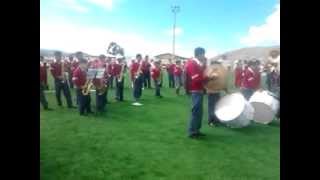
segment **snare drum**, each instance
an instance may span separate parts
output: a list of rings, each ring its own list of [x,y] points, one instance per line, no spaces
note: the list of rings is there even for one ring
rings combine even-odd
[[[253,119],[254,109],[250,104],[244,97],[241,93],[235,93],[224,96],[220,99],[216,105],[215,110],[215,114],[220,121],[228,126],[232,128],[241,128],[249,125],[252,119]]]

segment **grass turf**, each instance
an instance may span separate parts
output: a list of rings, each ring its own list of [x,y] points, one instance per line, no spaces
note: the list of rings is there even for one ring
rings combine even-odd
[[[42,180],[107,180],[128,179],[151,180],[163,179],[218,180],[273,180],[280,179],[280,132],[278,122],[267,125],[252,124],[248,127],[240,129],[232,129],[223,127],[211,128],[207,126],[207,102],[205,97],[204,106],[204,113],[202,131],[208,135],[200,140],[194,140],[187,138],[187,127],[190,111],[190,99],[183,95],[177,97],[172,89],[168,89],[165,81],[165,88],[160,89],[165,98],[161,99],[154,97],[154,90],[147,89],[143,91],[142,100],[143,106],[137,107],[131,105],[132,95],[130,87],[125,89],[125,96],[126,102],[115,102],[114,97],[114,90],[110,91],[108,96],[111,103],[107,105],[107,113],[98,116],[80,117],[78,111],[57,107],[54,93],[46,93],[50,105],[55,111],[41,111],[40,116],[40,176]],[[94,96],[92,96],[93,104],[94,106]],[[54,87],[51,82],[50,88]]]

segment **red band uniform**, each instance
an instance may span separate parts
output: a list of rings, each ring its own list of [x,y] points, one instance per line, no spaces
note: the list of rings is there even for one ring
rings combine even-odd
[[[64,73],[66,72],[66,68],[64,72],[62,72],[62,62],[60,61],[61,62],[56,62],[51,64],[51,73],[54,79],[55,85],[56,97],[58,105],[58,106],[62,106],[61,96],[61,92],[62,90],[67,102],[67,106],[70,108],[72,108],[72,102],[70,90],[68,85],[66,77]]]
[[[123,101],[124,82],[124,72],[125,64],[121,61],[123,60],[118,60],[118,64],[117,62],[114,66],[114,73],[116,85],[116,90],[115,94],[116,100],[121,101]],[[123,71],[122,73],[120,72]]]
[[[78,68],[74,70],[72,79],[76,89],[77,98],[79,106],[79,111],[80,115],[86,115],[87,113],[91,113],[91,109],[90,102],[91,104],[90,92],[89,95],[83,95],[82,91],[87,81],[87,73],[79,67],[76,67]]]
[[[105,77],[104,76],[101,78],[95,78],[93,79],[93,83],[96,88],[96,106],[97,112],[103,112],[105,111],[105,107],[107,102],[107,98],[106,97],[107,93],[106,89],[104,89],[106,85],[105,81],[106,81]],[[103,68],[103,63],[99,60],[95,60],[93,65],[91,66],[95,69],[104,69],[105,71],[105,68]]]
[[[161,69],[159,64],[156,64],[151,70],[151,76],[154,82],[155,90],[155,96],[162,97],[160,93],[161,76]]]
[[[44,64],[40,63],[40,101],[44,109],[48,109],[48,102],[45,96],[44,91],[46,87],[46,78],[47,78],[46,74],[47,68]]]
[[[174,75],[176,87],[176,94],[179,94],[180,90],[180,87],[183,85],[182,80],[183,82],[182,77],[182,72],[183,74],[182,70],[183,72],[181,65],[179,64],[177,64],[174,69]]]
[[[175,64],[171,63],[167,66],[168,77],[169,83],[169,88],[175,88],[175,83],[174,74]]]

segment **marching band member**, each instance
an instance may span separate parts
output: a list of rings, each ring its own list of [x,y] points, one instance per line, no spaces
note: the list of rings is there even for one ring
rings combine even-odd
[[[243,62],[239,61],[236,63],[236,67],[234,71],[234,78],[235,76],[234,83],[236,88],[240,88],[243,80],[243,76],[242,74],[243,72],[242,63]]]
[[[86,60],[83,58],[79,58],[79,66],[73,73],[73,77],[72,79],[74,84],[76,88],[76,92],[79,106],[79,112],[81,116],[84,116],[90,113],[92,113],[91,108],[90,101],[91,103],[90,92],[88,95],[84,95],[83,92],[84,89],[87,88],[88,83],[87,78],[87,60]]]
[[[42,57],[43,61],[43,67],[45,67],[44,75],[44,79],[45,89],[48,90],[49,90],[48,79],[48,71],[46,70],[48,70],[50,65],[45,61],[44,62],[44,58],[42,55],[40,58]]]
[[[119,57],[117,58],[118,62],[119,63],[115,64],[115,73],[116,89],[116,100],[121,101],[123,101],[124,82],[125,65],[124,61],[124,57]]]
[[[254,91],[256,88],[256,77],[255,73],[253,69],[254,69],[254,63],[253,61],[249,61],[248,64],[249,65],[245,67],[243,74],[243,81],[241,87],[241,91],[244,96],[248,101],[250,97],[251,97],[254,92]]]
[[[169,81],[168,80],[169,84],[169,88],[175,88],[175,84],[174,75],[175,64],[173,64],[171,59],[170,58],[169,63],[167,66],[168,79]]]
[[[255,77],[255,81],[254,90],[257,90],[262,88],[261,85],[261,75],[260,66],[260,62],[259,60],[255,60],[253,69]]]
[[[133,93],[134,101],[133,105],[143,105],[138,102],[142,94],[142,89],[143,77],[141,69],[142,62],[141,64],[142,57],[141,54],[137,54],[136,57],[136,62],[134,62],[131,66],[131,78],[133,81]]]
[[[105,82],[106,80],[104,76],[101,78],[94,78],[92,82],[93,82],[93,84],[96,88],[96,112],[99,113],[100,113],[105,111],[106,101],[106,95],[107,91],[106,88],[106,84]],[[104,69],[103,66],[103,62],[106,57],[107,56],[101,55],[100,54],[99,59],[95,59],[93,66],[94,69]]]
[[[179,60],[176,61],[176,66],[174,68],[174,73],[176,88],[176,94],[179,95],[181,86],[183,85],[182,82],[182,68],[183,70],[181,63],[181,61]]]
[[[61,97],[61,91],[63,91],[63,93],[66,99],[68,108],[74,108],[72,104],[71,94],[69,88],[66,77],[65,76],[66,69],[65,68],[63,62],[61,62],[62,57],[62,53],[60,51],[56,51],[54,54],[56,61],[55,63],[51,64],[51,73],[54,78],[55,84],[56,97],[58,105],[58,106],[62,106]]]
[[[115,74],[114,67],[116,63],[114,62],[117,61],[113,58],[111,58],[108,64],[108,68],[109,78],[108,77],[109,82],[109,86],[112,90],[113,89],[113,85],[114,79]]]
[[[42,56],[40,56],[40,101],[45,111],[46,110],[52,110],[52,109],[48,107],[48,102],[45,96],[44,91],[46,87],[47,79],[46,81],[47,77],[47,68],[43,61],[44,59],[44,57]]]
[[[70,88],[74,89],[73,88],[73,83],[72,78],[74,68],[75,69],[74,65],[75,67],[76,63],[74,60],[74,58],[71,54],[71,56],[69,56],[69,61],[66,62],[67,66],[68,77]]]
[[[150,70],[151,64],[149,62],[149,58],[146,54],[145,59],[142,63],[143,80],[143,84],[144,88],[149,88],[150,90],[151,86],[150,74]]]
[[[188,133],[190,138],[197,138],[200,136],[204,136],[204,134],[200,132],[201,124],[203,113],[203,95],[204,89],[203,84],[204,80],[203,75],[205,56],[205,49],[200,47],[196,48],[194,53],[195,57],[188,60],[186,66],[186,85],[185,85],[188,93],[191,93],[192,106],[191,115],[189,123]]]
[[[111,59],[106,57],[105,60],[102,60],[105,62],[103,66],[105,68],[104,75],[105,82],[106,86],[106,94],[105,98],[106,96],[105,100],[106,102],[104,103],[109,104],[108,100],[108,96],[110,81],[109,79],[111,75],[109,74],[112,73],[108,70],[112,69],[110,67]]]
[[[222,62],[218,60],[219,61],[213,61],[209,67],[205,70],[204,74],[205,84],[204,86],[208,95],[208,126],[213,127],[220,124],[219,120],[214,113],[216,104],[220,98],[220,91],[224,90],[227,94],[228,93],[227,86],[227,71],[223,65],[221,64]]]
[[[155,96],[160,97],[158,98],[162,98],[162,97],[160,93],[161,76],[161,70],[160,63],[161,62],[157,61],[155,63],[154,61],[154,66],[151,70],[151,75],[154,82],[155,90]]]

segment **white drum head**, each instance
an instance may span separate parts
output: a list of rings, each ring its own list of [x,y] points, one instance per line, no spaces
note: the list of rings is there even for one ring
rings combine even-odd
[[[268,105],[264,103],[258,102],[251,102],[251,105],[254,107],[255,111],[254,116],[253,118],[255,122],[259,123],[266,124],[270,123],[273,119],[275,115],[271,107]]]
[[[279,102],[275,97],[274,99],[274,94],[268,91],[264,91],[260,92],[258,91],[254,93],[250,99],[250,102],[251,104],[254,108],[254,121],[258,123],[267,124],[271,122],[274,118],[277,111],[279,107]]]
[[[227,95],[221,98],[217,104],[216,105],[215,110],[215,114],[219,120],[224,121],[231,121],[237,118],[243,111],[245,107],[245,99],[242,94],[238,93],[232,93],[234,94]]]

